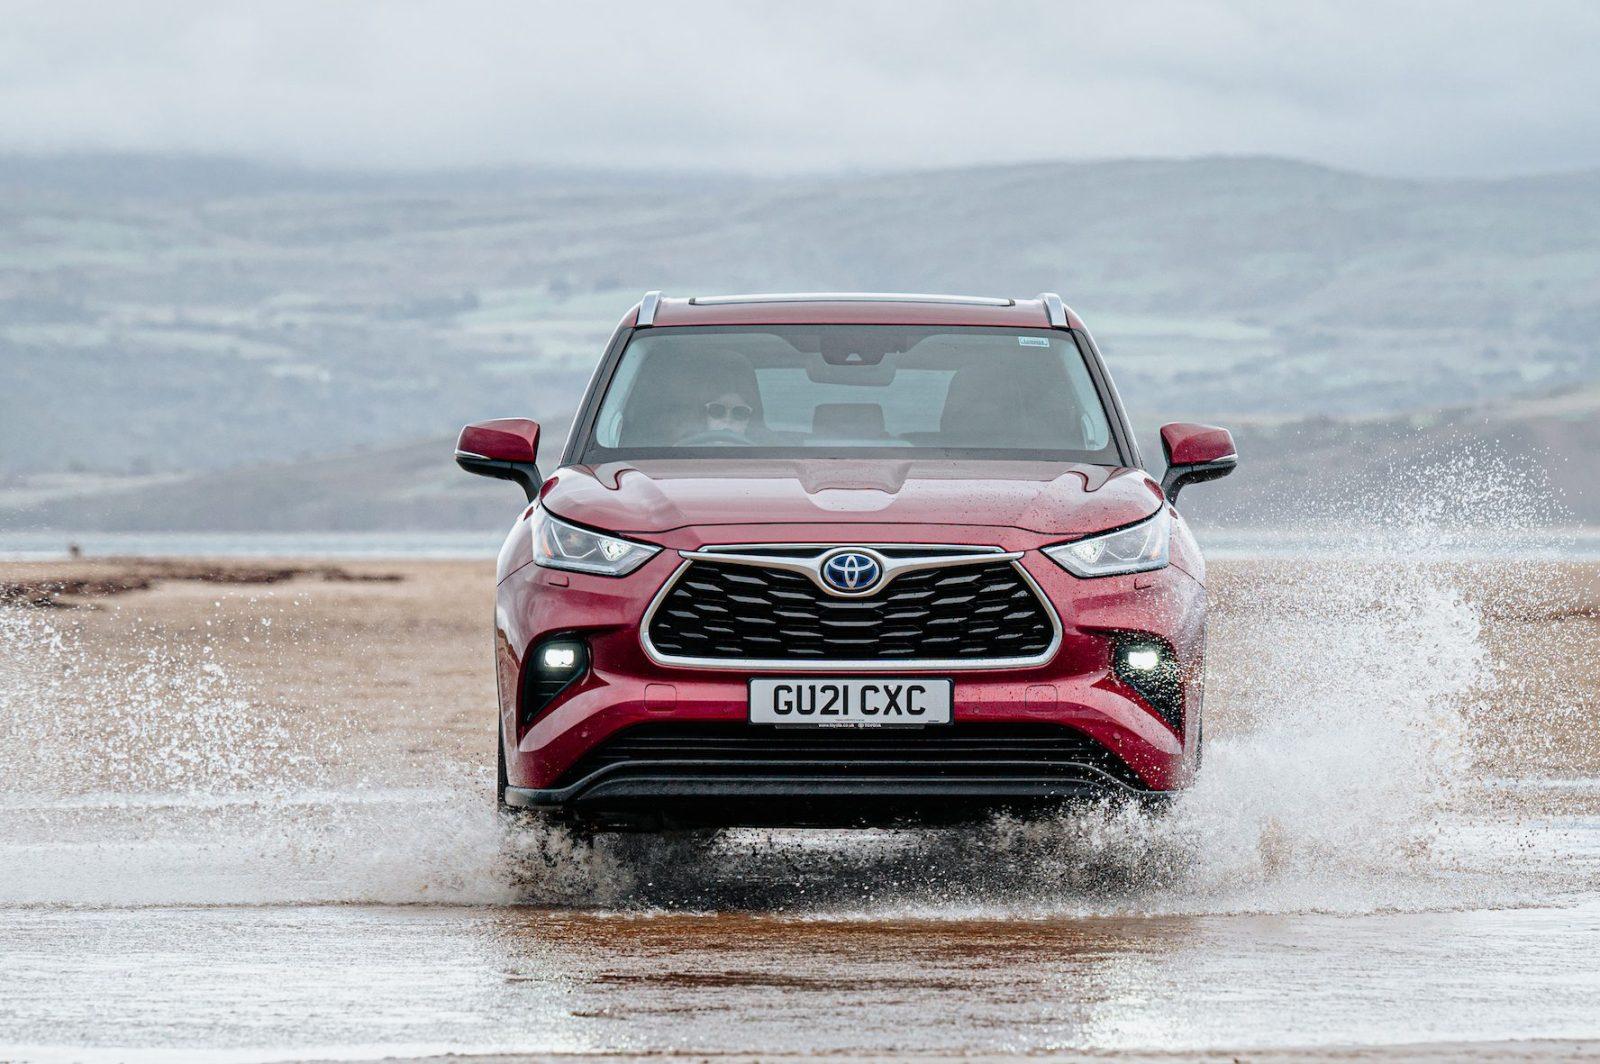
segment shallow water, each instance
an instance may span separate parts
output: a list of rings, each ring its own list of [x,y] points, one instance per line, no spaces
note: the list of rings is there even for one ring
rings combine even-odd
[[[1574,772],[1498,756],[1520,721],[1588,713],[1582,693],[1516,668],[1552,653],[1545,628],[1490,623],[1480,580],[1432,565],[1281,571],[1219,601],[1212,646],[1209,743],[1201,781],[1164,816],[1092,807],[1043,821],[930,832],[736,832],[717,839],[608,839],[592,849],[534,829],[505,835],[488,812],[489,767],[443,749],[420,761],[374,745],[360,729],[293,717],[208,652],[154,643],[130,665],[98,660],[47,614],[0,610],[0,1058],[255,1059],[456,1051],[982,1051],[1289,1046],[1600,1035],[1600,778],[1590,722],[1571,718],[1553,732]],[[1554,588],[1518,598],[1523,611],[1561,596]]]
[[[12,1056],[62,1044],[145,1047],[154,1055],[210,1058],[220,1050],[256,1057],[487,1051],[1028,1051],[1077,1047],[1197,1048],[1596,1035],[1594,950],[1600,943],[1600,905],[1346,916],[1312,914],[952,921],[787,919],[744,915],[612,916],[518,908],[319,906],[0,911],[0,932],[9,946],[0,1012]]]

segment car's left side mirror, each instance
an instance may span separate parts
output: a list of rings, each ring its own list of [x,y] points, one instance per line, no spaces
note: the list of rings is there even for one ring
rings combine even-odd
[[[514,481],[521,486],[529,502],[537,498],[542,481],[536,462],[540,428],[536,422],[522,418],[506,418],[473,423],[462,428],[455,450],[455,460],[462,469],[475,474]]]
[[[1235,447],[1231,435],[1226,429],[1190,423],[1172,423],[1162,427],[1160,432],[1167,465],[1161,484],[1162,490],[1169,502],[1173,502],[1185,486],[1226,476],[1235,469],[1237,462]]]

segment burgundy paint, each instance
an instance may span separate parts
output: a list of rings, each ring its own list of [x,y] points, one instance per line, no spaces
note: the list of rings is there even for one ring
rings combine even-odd
[[[573,572],[569,588],[554,589],[537,579],[537,565],[518,571],[501,585],[497,613],[501,711],[505,731],[509,780],[513,786],[548,787],[587,750],[621,728],[650,719],[646,686],[670,682],[676,689],[675,720],[745,720],[748,674],[734,669],[696,669],[656,664],[643,651],[638,623],[652,597],[681,561],[672,551],[664,551],[634,574],[620,579]],[[954,676],[956,721],[1055,721],[1085,731],[1117,753],[1152,787],[1167,789],[1183,785],[1189,779],[1196,712],[1186,714],[1190,733],[1181,738],[1150,708],[1111,674],[1109,632],[1146,631],[1168,640],[1184,662],[1199,656],[1203,638],[1205,594],[1199,583],[1174,566],[1155,572],[1156,587],[1136,590],[1134,576],[1079,580],[1034,550],[1022,562],[1061,613],[1063,641],[1052,661],[1030,668],[896,674]],[[578,632],[590,641],[593,663],[591,676],[568,690],[525,731],[516,724],[515,683],[525,651],[543,632]],[[894,537],[860,537],[860,527],[838,528],[825,541],[926,542],[926,529],[901,525]],[[776,542],[814,539],[816,526],[761,526],[765,539]],[[1043,714],[1026,703],[1028,687],[1050,684],[1057,690],[1054,713]],[[969,536],[951,537],[939,529],[946,542],[982,542],[994,539],[979,529]],[[1002,547],[1035,537],[1014,531],[999,538]],[[736,534],[723,542],[757,542]],[[1190,688],[1191,705],[1198,709],[1198,691]]]
[[[1172,423],[1163,426],[1160,431],[1163,446],[1169,466],[1207,464],[1236,454],[1230,431],[1218,427],[1188,423]]]
[[[707,459],[613,463],[596,468],[577,466],[556,471],[541,500],[552,513],[612,531],[656,533],[694,526],[761,523],[941,525],[934,542],[942,542],[952,526],[990,526],[1038,531],[1060,540],[1130,523],[1154,513],[1163,503],[1159,488],[1142,470],[1122,469],[1107,478],[1102,468],[1048,462],[915,460],[751,460]]]
[[[1022,563],[1057,609],[1063,640],[1051,660],[1035,667],[941,672],[954,678],[956,721],[1050,720],[1085,731],[1121,757],[1150,786],[1165,790],[1187,785],[1195,768],[1202,692],[1206,603],[1204,564],[1187,526],[1174,510],[1170,566],[1152,573],[1087,580],[1076,578],[1040,552],[1047,545],[1136,521],[1166,505],[1158,485],[1140,470],[1038,462],[948,462],[917,460],[722,461],[705,459],[562,468],[543,485],[540,504],[572,521],[636,536],[661,546],[663,551],[627,578],[563,573],[564,585],[532,562],[527,510],[514,525],[500,554],[496,616],[496,664],[509,782],[516,787],[548,787],[587,751],[616,731],[667,711],[682,720],[745,720],[748,672],[661,666],[645,655],[639,625],[648,604],[681,562],[676,552],[714,543],[810,542],[852,544],[926,543],[981,544],[1024,553]],[[1025,299],[1011,306],[881,302],[753,303],[706,306],[668,298],[657,308],[657,326],[831,323],[1049,327],[1042,303]],[[1186,709],[1182,736],[1111,672],[1111,635],[1129,631],[1150,633],[1170,642],[1183,666]],[[582,634],[593,650],[591,674],[568,689],[526,729],[519,722],[517,695],[524,656],[535,641],[552,630]],[[470,425],[461,435],[460,449],[507,461],[533,461],[539,426],[522,418]],[[1228,432],[1207,426],[1176,423],[1162,428],[1163,445],[1172,464],[1205,463],[1234,452]],[[1071,328],[1084,326],[1069,310]]]
[[[536,462],[540,428],[536,422],[523,418],[505,418],[478,422],[464,426],[458,438],[456,450],[500,461],[528,463]]]

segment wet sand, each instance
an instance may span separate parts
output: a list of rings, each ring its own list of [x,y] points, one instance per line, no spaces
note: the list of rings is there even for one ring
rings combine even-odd
[[[1104,810],[971,832],[737,833],[718,840],[625,840],[586,851],[554,836],[501,837],[488,814],[493,740],[489,563],[298,562],[177,567],[134,561],[3,564],[0,585],[82,584],[0,608],[7,663],[0,703],[0,1059],[305,1059],[514,1052],[615,1057],[649,1054],[985,1057],[1038,1053],[1124,1059],[1322,1059],[1599,1058],[1600,1026],[1600,568],[1551,564],[1348,574],[1281,562],[1216,565],[1206,775],[1192,802],[1159,824]]]

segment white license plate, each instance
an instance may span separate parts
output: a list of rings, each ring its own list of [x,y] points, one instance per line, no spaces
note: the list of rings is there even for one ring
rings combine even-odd
[[[821,727],[887,727],[950,724],[951,718],[953,681],[946,679],[830,679],[762,678],[749,681],[749,719],[751,723]]]

